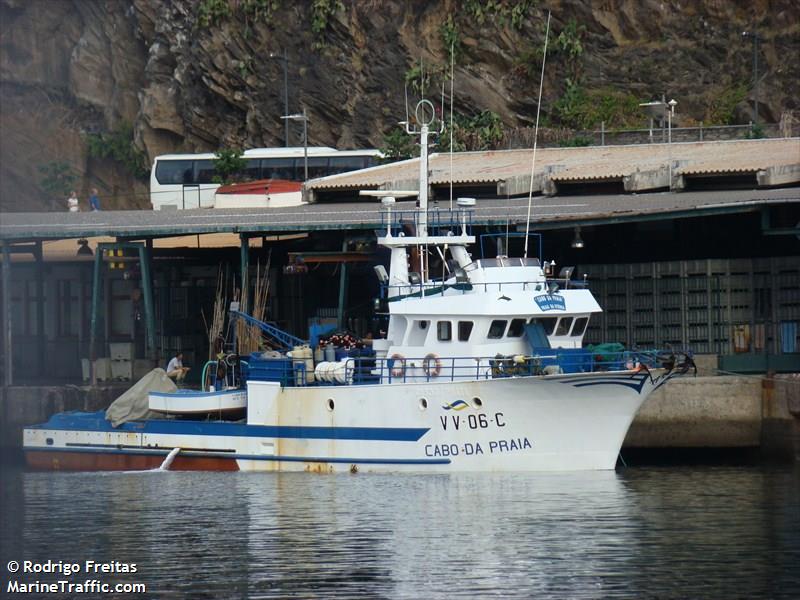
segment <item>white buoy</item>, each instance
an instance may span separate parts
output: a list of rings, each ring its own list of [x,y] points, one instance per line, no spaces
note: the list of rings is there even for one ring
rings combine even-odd
[[[160,471],[168,471],[170,466],[177,455],[181,450],[181,448],[177,447],[172,449],[162,463],[158,469]]]

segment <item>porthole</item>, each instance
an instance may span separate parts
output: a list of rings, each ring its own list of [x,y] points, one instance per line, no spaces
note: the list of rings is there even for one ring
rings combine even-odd
[[[474,397],[472,400],[474,406],[479,409],[480,408],[481,408],[483,404],[481,399],[478,397]]]
[[[331,398],[330,397],[327,401],[327,407],[329,411],[333,411],[335,407],[335,403],[333,399]]]
[[[47,439],[46,437],[46,443],[48,446],[52,446],[54,443],[54,442],[53,438],[48,437]]]
[[[420,398],[419,402],[419,406],[420,410],[426,410],[428,407],[428,402],[426,398]]]

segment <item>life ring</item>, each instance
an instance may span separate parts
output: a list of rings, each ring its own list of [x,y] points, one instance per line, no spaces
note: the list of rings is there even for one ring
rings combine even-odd
[[[405,373],[406,361],[405,357],[399,353],[395,353],[389,358],[392,362],[391,373],[392,377],[403,377]]]
[[[439,356],[434,353],[428,353],[423,360],[423,370],[428,377],[437,377],[441,372],[442,365]]]

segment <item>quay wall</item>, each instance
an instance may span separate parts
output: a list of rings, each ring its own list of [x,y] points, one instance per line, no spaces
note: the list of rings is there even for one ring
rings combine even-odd
[[[800,462],[800,374],[768,376],[703,376],[674,379],[651,395],[640,409],[623,444],[623,448],[760,448],[763,456],[774,459]]]
[[[633,422],[624,443],[624,448],[761,448],[767,456],[778,459],[800,461],[800,374],[776,376],[772,378],[748,376],[707,376],[676,378],[658,390],[645,402]],[[4,453],[17,453],[21,446],[22,430],[25,426],[45,421],[54,413],[71,410],[95,411],[104,409],[118,396],[128,388],[129,383],[104,386],[21,386],[0,388],[0,444]]]

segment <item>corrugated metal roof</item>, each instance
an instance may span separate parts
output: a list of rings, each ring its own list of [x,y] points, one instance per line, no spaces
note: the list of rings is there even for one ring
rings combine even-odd
[[[548,176],[557,181],[578,180],[588,181],[622,177],[641,171],[664,169],[670,162],[681,166],[677,173],[716,173],[757,171],[767,167],[800,164],[800,138],[769,139],[569,148],[549,148],[537,150],[535,174]],[[429,161],[430,181],[433,186],[447,183],[462,184],[499,182],[512,178],[530,176],[533,153],[531,149],[456,153],[452,157],[445,153],[432,154]],[[397,182],[418,179],[418,158],[405,161],[309,181],[306,185],[310,190],[365,189],[388,186]]]
[[[382,205],[374,197],[356,202],[309,204],[296,207],[265,209],[204,209],[173,211],[112,211],[69,213],[5,213],[0,220],[0,240],[15,241],[57,239],[100,236],[112,236],[131,239],[221,233],[277,234],[337,229],[377,229],[381,224]],[[700,191],[623,194],[614,195],[534,197],[531,221],[539,228],[565,226],[578,222],[600,222],[695,216],[711,212],[731,212],[755,210],[766,204],[785,203],[800,203],[800,187],[777,189]],[[473,212],[475,225],[523,224],[527,218],[527,198],[478,199]],[[397,202],[396,210],[413,209],[414,204],[414,200]],[[447,201],[439,201],[442,210],[448,207]]]

